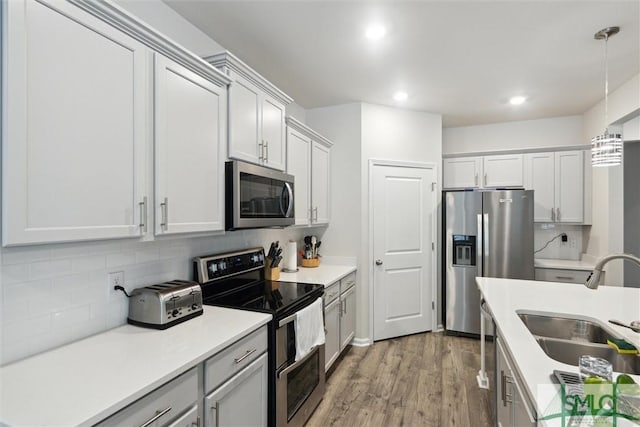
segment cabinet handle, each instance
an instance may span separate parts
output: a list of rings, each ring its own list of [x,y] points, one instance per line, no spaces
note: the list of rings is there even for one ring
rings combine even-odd
[[[507,403],[513,403],[513,398],[512,394],[508,393],[506,393],[506,386],[505,389],[505,407]],[[506,375],[505,376],[505,385],[508,384],[513,384],[513,380],[510,376]]]
[[[163,202],[160,204],[161,208],[162,219],[161,220],[161,229],[164,231],[168,230],[168,199],[169,198],[165,197]]]
[[[244,355],[238,358],[234,359],[234,363],[238,364],[240,363],[256,351],[257,349],[253,348],[255,349],[247,350],[246,353]]]
[[[484,176],[484,184],[483,184],[486,188],[487,184],[487,174],[485,171]]]
[[[220,402],[218,401],[216,401],[214,406],[211,409],[216,411],[215,418],[215,426],[218,427],[219,427],[220,423],[219,422]]]
[[[575,278],[574,277],[566,276],[555,276],[556,279],[563,280],[575,280]]]
[[[195,422],[196,427],[201,427],[201,419],[199,415],[196,420],[196,424]]]
[[[315,215],[315,221],[317,224],[318,220],[318,208],[317,205],[314,209]]]
[[[559,221],[561,220],[560,212],[559,208],[556,208],[556,220]]]
[[[501,370],[500,375],[501,375],[500,382],[501,380],[500,386],[501,384],[501,399],[503,403],[503,406],[506,407],[506,377],[504,373],[505,372]]]
[[[474,185],[476,185],[477,187],[478,183],[478,174],[476,173],[474,177]]]
[[[167,413],[172,409],[171,407],[167,407],[167,408],[161,411],[156,411],[156,413],[153,417],[148,420],[143,424],[139,427],[147,427],[154,423],[154,422]]]
[[[139,226],[141,229],[143,234],[147,234],[147,198],[145,195],[142,202],[139,202],[140,214],[140,222]]]
[[[551,209],[551,221],[555,222],[555,211],[553,207]]]
[[[269,146],[268,141],[265,141],[264,143],[266,155],[264,159],[264,161],[268,163],[269,159]]]

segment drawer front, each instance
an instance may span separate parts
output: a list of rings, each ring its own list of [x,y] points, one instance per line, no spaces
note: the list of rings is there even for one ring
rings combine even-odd
[[[340,293],[340,282],[336,282],[325,288],[325,292],[323,298],[324,307],[326,307],[338,297]]]
[[[356,283],[356,273],[354,272],[352,273],[351,273],[341,280],[341,293],[343,293],[353,287]]]
[[[212,357],[205,362],[205,392],[209,392],[215,388],[255,360],[267,350],[268,343],[267,326],[265,325],[256,331],[243,338]]]
[[[590,271],[560,269],[559,269],[535,268],[535,280],[557,282],[584,284],[590,274]]]
[[[103,421],[96,425],[101,426],[137,426],[144,425],[155,418],[155,425],[164,425],[190,409],[198,401],[198,382],[197,367],[170,381],[159,388]]]

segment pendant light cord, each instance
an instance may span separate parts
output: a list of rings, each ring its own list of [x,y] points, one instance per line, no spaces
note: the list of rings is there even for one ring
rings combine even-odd
[[[608,40],[609,36],[605,34],[605,134],[608,134],[608,129],[609,125],[608,120]]]

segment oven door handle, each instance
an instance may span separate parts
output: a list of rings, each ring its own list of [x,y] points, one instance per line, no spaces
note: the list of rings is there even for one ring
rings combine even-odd
[[[278,326],[279,328],[295,320],[297,316],[295,313],[279,321]]]
[[[305,362],[317,351],[320,346],[316,345],[316,346],[312,347],[307,355],[306,355],[301,359],[293,364],[285,368],[278,372],[277,376],[279,380],[282,376],[286,376],[289,372],[295,369]]]

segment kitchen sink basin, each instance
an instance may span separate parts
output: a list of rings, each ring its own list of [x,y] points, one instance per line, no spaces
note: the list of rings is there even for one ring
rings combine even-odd
[[[599,343],[606,344],[609,337],[618,337],[618,335],[612,333],[598,324],[587,320],[535,314],[518,313],[518,315],[525,325],[534,336],[538,336],[590,343]]]
[[[640,355],[620,354],[613,348],[607,345],[580,342],[544,337],[537,337],[536,340],[545,353],[554,360],[571,365],[578,366],[579,357],[582,355],[589,355],[606,359],[612,364],[612,368],[616,372],[631,374],[640,375]]]

